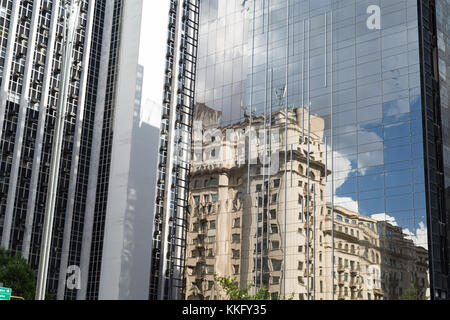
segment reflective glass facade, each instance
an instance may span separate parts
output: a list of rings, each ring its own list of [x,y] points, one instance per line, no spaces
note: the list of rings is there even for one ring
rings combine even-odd
[[[349,300],[398,299],[413,295],[416,299],[445,298],[448,284],[447,230],[443,180],[439,163],[448,159],[448,114],[447,53],[446,2],[430,2],[411,0],[387,1],[307,0],[202,0],[200,11],[192,153],[190,175],[184,299],[221,299],[223,295],[215,280],[215,275],[236,278],[241,286],[266,287],[271,296],[299,299],[344,299]],[[443,110],[439,115],[430,113],[432,102]],[[440,70],[440,82],[436,77],[436,60]],[[433,98],[437,93],[441,98],[440,102]],[[436,142],[444,136],[444,144]]]

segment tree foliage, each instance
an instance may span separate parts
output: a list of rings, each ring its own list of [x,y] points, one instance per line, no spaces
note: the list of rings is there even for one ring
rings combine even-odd
[[[399,300],[428,300],[426,296],[420,294],[420,292],[416,289],[412,283],[411,282],[410,288],[403,293],[404,294],[399,297]]]
[[[235,278],[226,277],[222,277],[215,275],[215,280],[221,287],[225,292],[227,296],[230,300],[277,300],[281,299],[277,296],[271,296],[267,289],[268,288],[263,287],[258,289],[255,295],[249,294],[253,287],[253,284],[249,284],[249,286],[245,288],[239,288],[236,276]]]
[[[0,283],[3,283],[3,286],[12,289],[12,295],[22,297],[26,300],[33,300],[35,295],[36,281],[36,277],[34,272],[28,264],[26,260],[22,258],[19,254],[15,254],[11,251],[0,248]]]

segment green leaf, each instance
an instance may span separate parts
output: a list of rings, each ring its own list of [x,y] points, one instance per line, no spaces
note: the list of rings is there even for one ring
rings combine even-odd
[[[22,258],[19,254],[15,254],[11,251],[0,247],[0,282],[2,282],[4,287],[11,288],[12,290],[12,295],[22,297],[26,300],[34,300],[36,285],[36,277],[35,273],[28,264],[26,260]]]

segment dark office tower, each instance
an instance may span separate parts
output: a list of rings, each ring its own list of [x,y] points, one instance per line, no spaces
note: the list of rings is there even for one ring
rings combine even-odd
[[[358,0],[205,0],[200,2],[198,54],[187,60],[196,62],[192,149],[188,178],[175,179],[178,159],[171,158],[179,137],[170,122],[183,123],[183,118],[175,118],[183,91],[173,91],[174,85],[191,78],[181,73],[182,67],[168,71],[167,102],[163,118],[166,128],[162,133],[155,227],[151,297],[179,298],[169,293],[182,283],[185,299],[224,299],[214,275],[236,278],[240,286],[254,285],[255,289],[267,288],[270,296],[309,300],[330,299],[449,299],[449,184],[450,172],[449,103],[448,2],[439,0],[362,1]],[[178,250],[177,243],[186,243],[184,283],[178,272],[183,250]],[[169,47],[169,67],[178,62],[179,45],[172,55]],[[161,278],[166,276],[169,290],[157,295]],[[168,37],[181,38],[178,22]],[[189,198],[178,192],[189,182]],[[171,12],[179,20],[180,9],[175,6]],[[177,230],[187,229],[187,237]]]
[[[194,102],[195,76],[196,69],[199,14],[200,0],[171,0],[170,4],[169,21],[169,33],[167,47],[165,81],[159,149],[159,163],[157,171],[156,201],[154,214],[152,260],[149,295],[150,299],[183,299],[185,285],[184,280],[186,237],[188,222],[188,214],[187,210],[189,185],[189,174]]]
[[[436,258],[433,275],[436,290],[435,294],[439,297],[441,289],[448,298],[450,289],[439,283],[445,283],[446,278],[450,283],[449,270],[450,266],[449,251],[444,250],[450,246],[450,156],[450,124],[449,97],[450,83],[449,74],[450,52],[448,48],[450,41],[448,14],[450,14],[450,6],[448,2],[440,0],[424,2],[422,11],[428,13],[428,17],[423,24],[424,34],[421,39],[425,48],[427,40],[431,43],[432,52],[429,48],[429,53],[433,52],[433,72],[429,61],[422,63],[428,67],[428,74],[433,74],[433,91],[428,96],[428,117],[432,124],[428,124],[427,132],[431,141],[430,149],[436,148],[436,155],[431,154],[430,161],[435,163],[429,165],[428,169],[431,181],[436,184],[429,186],[430,199],[436,199],[429,203],[435,213],[431,215],[435,226],[431,234],[434,254]]]
[[[153,202],[154,174],[147,167],[156,167],[156,149],[150,141],[159,131],[148,123],[148,112],[155,106],[147,101],[142,89],[147,71],[138,61],[139,31],[142,0],[103,0],[91,1],[83,0],[81,6],[81,11],[77,28],[69,88],[68,111],[66,115],[50,257],[47,291],[49,295],[59,299],[148,299],[152,220],[147,210]],[[38,267],[55,124],[55,112],[60,93],[59,84],[61,71],[63,7],[67,1],[27,0],[17,1],[5,0],[0,3],[0,68],[1,73],[0,120],[1,143],[0,148],[0,226],[1,246],[22,254],[36,272]]]

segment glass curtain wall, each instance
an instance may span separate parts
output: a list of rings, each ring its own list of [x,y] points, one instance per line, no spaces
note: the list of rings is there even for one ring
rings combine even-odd
[[[437,56],[440,90],[440,97],[439,101],[441,106],[440,111],[440,123],[442,134],[442,146],[444,179],[443,188],[445,191],[446,212],[442,215],[447,217],[447,235],[450,235],[450,228],[448,224],[450,217],[450,186],[450,113],[449,109],[450,103],[449,91],[450,85],[449,71],[450,59],[450,51],[448,48],[450,41],[450,21],[449,17],[450,11],[450,2],[442,0],[435,0],[437,45]],[[444,261],[442,268],[444,272],[448,273],[450,266],[449,261]]]
[[[418,19],[417,1],[343,0],[201,0],[192,159],[190,171],[189,224],[186,255],[186,299],[217,299],[226,298],[214,276],[236,278],[241,287],[255,286],[252,293],[266,287],[272,298],[369,300],[402,298],[408,295],[420,299],[429,297],[429,270],[423,140]]]

